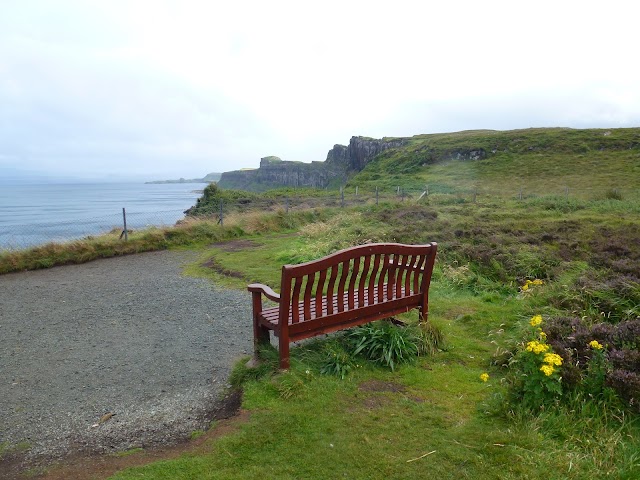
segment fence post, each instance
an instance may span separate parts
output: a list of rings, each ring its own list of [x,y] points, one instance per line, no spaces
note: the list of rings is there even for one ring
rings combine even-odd
[[[519,200],[522,200],[523,197],[522,186],[519,191]]]
[[[341,197],[341,207],[344,207],[344,187],[341,187],[340,191]]]
[[[567,185],[565,188],[565,194],[567,200],[569,196],[569,188]]]
[[[128,233],[126,219],[126,212],[124,206],[122,210],[123,214],[123,218],[124,228],[123,232],[125,240],[126,241],[128,241]]]
[[[376,187],[376,205],[380,204],[379,203],[379,191],[377,185]]]
[[[223,221],[224,221],[223,216],[223,199],[220,199],[219,223],[221,226],[224,226]]]
[[[429,185],[426,185],[425,193],[427,197],[428,195],[429,197]]]
[[[285,200],[285,213],[288,214],[289,212],[289,197],[286,197]]]
[[[356,198],[358,195],[358,191],[359,187],[357,185],[356,187],[355,194]]]

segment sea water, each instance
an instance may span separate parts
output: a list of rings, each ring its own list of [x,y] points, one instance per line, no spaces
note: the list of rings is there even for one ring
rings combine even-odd
[[[200,183],[155,184],[131,183],[51,184],[0,185],[0,250],[26,247],[53,241],[65,241],[103,233],[116,229],[124,230],[123,207],[126,211],[127,229],[137,229],[149,226],[172,225],[184,216],[184,211],[195,204],[206,184]]]

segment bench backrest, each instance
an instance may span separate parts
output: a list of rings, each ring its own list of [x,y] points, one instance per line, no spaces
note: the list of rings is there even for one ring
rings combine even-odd
[[[290,316],[292,324],[324,317],[336,316],[343,317],[348,311],[360,309],[364,311],[386,302],[393,302],[422,307],[428,304],[428,292],[432,274],[437,244],[433,243],[422,245],[408,245],[388,243],[357,246],[337,252],[324,258],[297,265],[285,265],[282,269],[280,296],[280,325],[287,324]]]

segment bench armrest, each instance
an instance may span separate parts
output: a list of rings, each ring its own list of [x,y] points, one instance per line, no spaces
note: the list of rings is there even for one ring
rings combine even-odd
[[[269,287],[265,285],[261,284],[250,284],[247,288],[249,292],[256,293],[261,293],[265,295],[268,299],[279,303],[280,299],[280,295],[276,293]]]

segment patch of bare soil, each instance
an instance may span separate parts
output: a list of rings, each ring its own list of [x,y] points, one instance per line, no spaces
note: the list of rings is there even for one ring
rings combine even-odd
[[[240,272],[228,269],[219,264],[216,260],[212,258],[206,262],[200,265],[203,267],[211,269],[217,273],[224,276],[235,278],[247,281],[251,281]]]
[[[372,392],[390,392],[395,393],[404,392],[407,390],[405,386],[394,382],[387,382],[376,380],[370,380],[361,383],[358,387],[359,391]]]
[[[234,240],[216,243],[209,245],[219,249],[225,252],[235,252],[253,248],[257,248],[261,246],[261,244],[252,240],[244,239],[237,239],[239,240]]]

